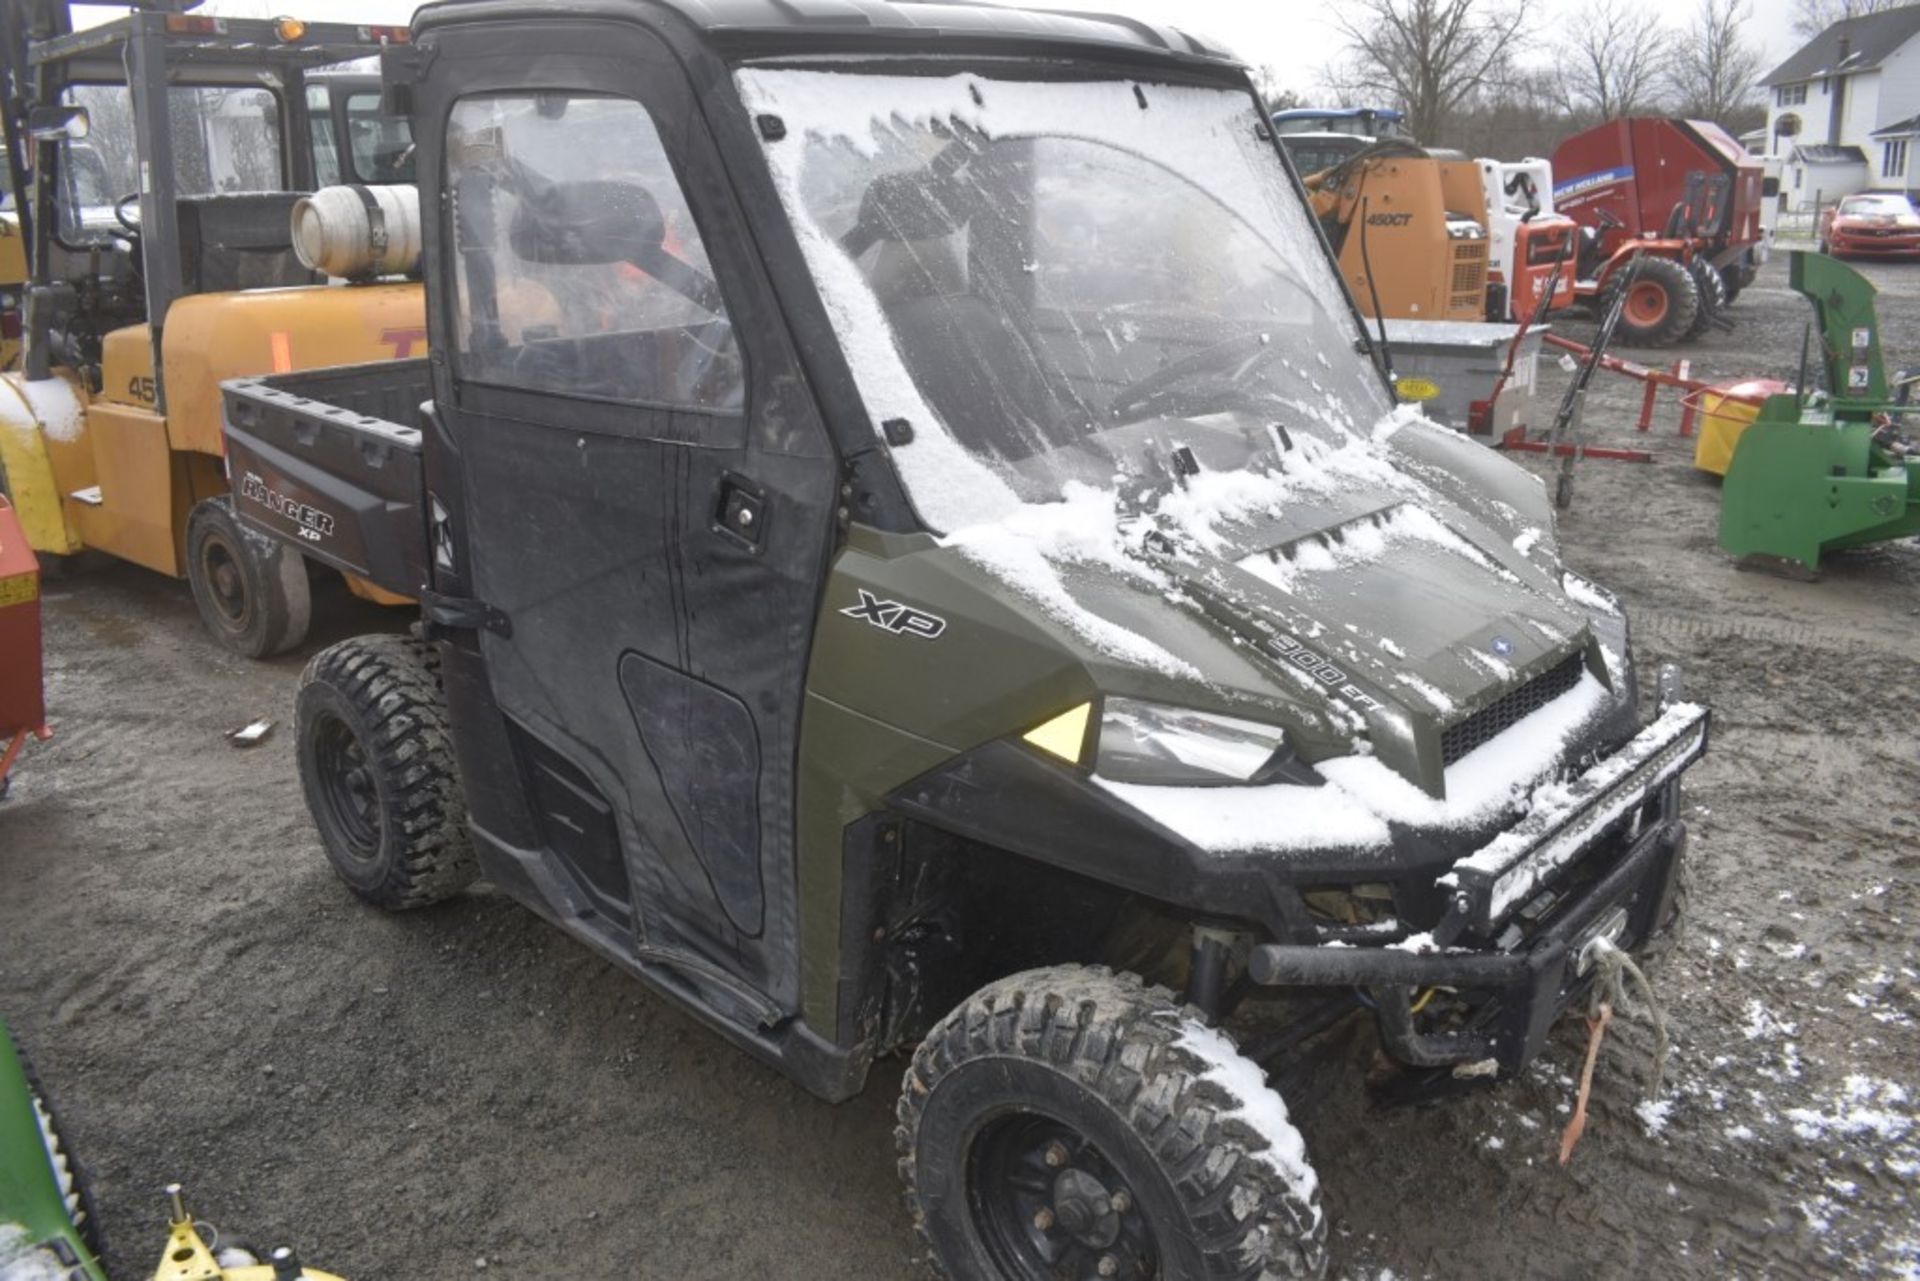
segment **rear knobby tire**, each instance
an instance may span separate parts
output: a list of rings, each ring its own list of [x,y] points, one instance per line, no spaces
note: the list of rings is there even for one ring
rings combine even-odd
[[[1240,1057],[1230,1041],[1166,991],[1102,967],[1063,966],[1006,977],[969,998],[927,1034],[905,1076],[896,1132],[899,1168],[913,1220],[950,1278],[1043,1281],[1055,1277],[1272,1279],[1321,1276],[1326,1266],[1325,1223],[1303,1144],[1257,1066]],[[1245,1116],[1265,1118],[1258,1130]]]
[[[1696,316],[1685,337],[1689,340],[1696,339],[1705,333],[1715,319],[1724,312],[1729,302],[1725,280],[1720,271],[1703,258],[1695,258],[1689,268],[1694,280],[1699,300]]]
[[[1698,285],[1687,266],[1672,258],[1644,257],[1635,273],[1630,263],[1618,269],[1608,291],[1607,307],[1622,289],[1629,291],[1616,333],[1621,341],[1635,347],[1670,346],[1684,339],[1698,318],[1700,303]]]
[[[402,910],[438,903],[465,888],[477,874],[434,650],[410,636],[363,636],[340,642],[316,654],[303,673],[296,711],[297,757],[303,789],[326,853],[335,870],[355,893],[383,909]]]
[[[187,571],[194,598],[207,630],[232,651],[248,658],[261,659],[285,653],[305,641],[311,618],[311,595],[303,557],[284,543],[244,526],[233,509],[231,497],[225,495],[200,502],[190,515],[187,532]]]

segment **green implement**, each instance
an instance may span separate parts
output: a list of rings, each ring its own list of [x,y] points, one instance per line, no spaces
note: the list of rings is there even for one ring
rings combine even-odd
[[[51,1276],[81,1281],[105,1281],[105,1275],[97,1263],[85,1227],[86,1209],[78,1185],[78,1174],[61,1146],[48,1107],[38,1093],[5,1028],[0,1023],[0,1275]]]
[[[1904,408],[1890,400],[1874,305],[1875,286],[1853,269],[1823,254],[1796,251],[1791,256],[1790,284],[1812,302],[1827,392],[1808,395],[1803,367],[1799,392],[1769,397],[1755,422],[1741,435],[1725,478],[1720,528],[1720,544],[1733,555],[1777,557],[1817,570],[1822,553],[1920,534],[1920,454],[1893,427]]]

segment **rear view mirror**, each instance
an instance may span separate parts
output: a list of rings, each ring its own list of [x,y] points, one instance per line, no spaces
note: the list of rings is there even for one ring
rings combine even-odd
[[[29,112],[28,133],[37,142],[77,141],[86,138],[90,131],[90,118],[86,107],[71,105],[36,106]]]
[[[604,180],[583,180],[550,184],[534,191],[523,191],[508,236],[515,255],[524,261],[560,265],[603,265],[625,262],[640,264],[656,258],[665,235],[661,210],[650,192],[638,185]]]

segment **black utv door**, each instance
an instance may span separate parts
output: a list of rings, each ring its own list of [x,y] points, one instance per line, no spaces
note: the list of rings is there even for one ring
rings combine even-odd
[[[664,968],[733,1015],[769,1024],[797,1007],[793,854],[796,739],[811,626],[832,537],[837,472],[831,449],[686,75],[661,40],[637,24],[547,19],[430,33],[415,101],[424,207],[441,219],[428,271],[439,421],[430,436],[428,470],[436,511],[437,587],[482,626],[452,636],[446,678],[482,855],[495,879],[565,924]]]

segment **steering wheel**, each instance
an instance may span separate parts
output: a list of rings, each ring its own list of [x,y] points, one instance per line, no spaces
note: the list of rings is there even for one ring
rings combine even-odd
[[[141,192],[135,191],[119,199],[113,207],[113,214],[116,221],[131,237],[138,237],[141,233],[141,223],[137,215],[129,216],[129,209],[137,211],[141,196]]]
[[[1225,367],[1240,361],[1262,359],[1277,351],[1278,347],[1263,330],[1232,338],[1176,360],[1124,387],[1108,404],[1108,415],[1117,420],[1125,420],[1130,411],[1145,407],[1180,381],[1197,373]]]

